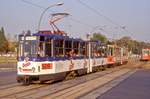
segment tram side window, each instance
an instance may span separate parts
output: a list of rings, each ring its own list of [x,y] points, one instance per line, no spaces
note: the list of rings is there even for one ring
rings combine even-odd
[[[80,55],[83,56],[87,56],[86,51],[86,44],[87,43],[84,42],[80,43]]]
[[[40,41],[44,41],[44,36],[40,36]]]
[[[91,43],[91,48],[92,54],[91,52],[91,57],[95,57],[96,55],[96,51],[97,51],[96,47],[94,43]]]
[[[63,51],[63,47],[64,43],[63,45],[63,40],[54,40],[54,46],[55,56],[58,57],[63,57],[64,56]]]
[[[97,45],[94,41],[94,43],[91,43],[91,57],[96,57],[98,53],[97,52]]]
[[[98,44],[94,44],[92,48],[93,48],[93,53],[94,57],[102,57],[106,56],[106,51],[105,47]]]
[[[40,36],[40,41],[38,47],[38,51],[37,52],[38,56],[43,57],[45,56],[45,37],[44,36]]]
[[[40,42],[38,48],[38,56],[43,57],[44,57],[44,42]]]
[[[65,44],[65,56],[66,56],[70,57],[70,53],[72,50],[72,41],[70,40],[67,41],[66,39]]]
[[[79,42],[75,41],[74,40],[73,44],[74,56],[79,56]]]
[[[106,47],[103,46],[102,49],[102,54],[101,55],[102,57],[106,57],[107,55],[107,51]]]
[[[51,57],[51,39],[48,38],[46,41],[45,48],[45,52],[46,56]]]
[[[31,41],[31,51],[32,57],[36,57],[37,55],[36,51],[37,53],[37,41]]]
[[[144,54],[147,55],[148,55],[148,51],[146,50],[144,50]]]
[[[143,52],[145,54],[147,54],[145,49]]]
[[[105,57],[106,55],[106,48],[103,46],[99,46],[97,52],[98,50],[98,56]]]
[[[119,57],[121,54],[121,49],[120,48],[116,48],[115,51],[115,55]]]
[[[113,56],[113,49],[114,48],[110,47],[108,49],[108,54],[109,56]]]
[[[124,48],[123,51],[123,56],[127,56],[127,49]]]
[[[19,47],[19,56],[23,56],[23,44],[24,43],[20,42]]]
[[[113,48],[109,49],[111,50],[111,56],[113,56]]]
[[[30,56],[31,54],[31,42],[25,42],[24,49],[24,56]]]

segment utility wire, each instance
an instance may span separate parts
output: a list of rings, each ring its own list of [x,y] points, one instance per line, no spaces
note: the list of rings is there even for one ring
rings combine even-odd
[[[93,27],[96,27],[90,24],[88,24],[77,19],[71,16],[70,19],[70,20],[79,24],[81,24],[85,26],[93,29]],[[32,2],[30,2],[26,0],[22,0],[23,2],[31,5],[42,9],[46,9],[47,8],[40,5],[36,4]],[[55,11],[51,10],[49,11],[53,12]]]
[[[21,0],[23,2],[31,5],[39,8],[45,9],[45,7],[43,7],[34,3],[30,2],[31,1]]]
[[[79,20],[72,17],[69,19],[79,24],[86,25],[84,26],[90,27],[94,27],[92,25],[82,22]],[[22,0],[23,2],[31,5],[39,8],[46,9],[45,7],[38,5],[32,2],[26,0]],[[53,10],[50,11],[55,12]]]
[[[103,17],[104,18],[109,22],[117,26],[123,30],[129,33],[132,33],[130,31],[125,28],[121,26],[117,23],[112,20],[106,16],[100,13],[100,12],[93,8],[88,5],[80,0],[78,0],[76,1],[89,9],[94,12],[98,15]]]
[[[81,20],[76,19],[72,17],[69,19],[79,24],[81,24],[91,28],[91,27],[95,27],[91,25],[80,21]]]

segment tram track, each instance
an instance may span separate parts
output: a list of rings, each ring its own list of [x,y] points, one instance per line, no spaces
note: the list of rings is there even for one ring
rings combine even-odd
[[[73,87],[69,88],[66,89],[51,95],[48,95],[42,98],[46,99],[59,99],[61,98],[74,99],[82,94],[83,94],[92,90],[93,90],[98,87],[105,84],[106,83],[123,74],[129,72],[129,69],[122,69],[124,70],[120,70],[110,74],[107,74],[103,76],[93,80],[77,85]]]
[[[42,95],[45,97],[41,97],[39,99],[43,98],[50,95],[52,95],[61,91],[71,88],[72,86],[68,86],[70,87],[67,87],[63,89],[52,92],[52,90],[46,91],[41,93],[44,93],[44,95]],[[126,68],[124,67],[119,67],[118,70],[116,70],[112,69],[115,70],[107,73],[105,73],[105,74],[100,76],[99,74],[96,78],[93,78],[95,79],[99,77],[102,77],[108,74],[110,74],[121,69]],[[39,95],[34,95],[33,97],[33,95],[30,97],[27,98],[37,98],[38,96]],[[72,85],[74,86],[73,87],[78,85],[81,84],[82,84],[81,81],[80,83],[76,83],[76,85]],[[91,79],[84,82],[82,83],[85,83],[90,81],[91,80],[94,80],[92,79]],[[47,95],[45,94],[47,93],[49,92],[49,94]]]
[[[94,76],[90,74],[91,75],[85,75],[85,78],[84,76],[78,77],[72,80],[64,81],[54,84],[53,84],[50,86],[47,85],[39,87],[31,88],[31,90],[26,90],[26,89],[18,91],[14,93],[11,93],[6,95],[6,94],[1,97],[1,96],[0,94],[0,98],[5,97],[12,97],[10,98],[15,97],[20,98],[34,96],[38,96],[35,94],[39,94],[38,91],[41,91],[39,92],[43,91],[44,94],[42,95],[40,92],[41,96],[42,97],[50,93],[51,94],[53,94],[62,90],[67,89],[69,88],[85,82],[95,79],[100,76],[104,76],[106,74],[114,72],[114,71],[119,69],[123,67],[117,67],[115,68],[111,68],[106,71],[102,72],[99,72],[101,74],[97,74],[99,73],[97,72],[92,74],[96,74]],[[13,88],[9,87],[12,88],[9,90],[13,90],[17,89],[15,87]],[[58,87],[61,86],[63,87]],[[84,77],[84,81],[83,79]],[[86,77],[87,76],[89,77]]]
[[[39,88],[45,86],[43,85],[34,85],[26,86],[19,85],[11,87],[1,90],[0,91],[0,97],[1,99],[5,98],[6,99],[6,97],[8,97],[12,95],[19,94],[17,93],[22,93],[27,91]]]
[[[19,86],[17,85],[11,88],[12,87],[9,87],[5,89],[3,90],[5,91],[0,91],[0,98],[23,98],[21,99],[36,98],[34,99],[40,98],[38,99],[49,97],[50,95],[54,95],[56,93],[63,92],[61,91],[66,90],[74,87],[85,83],[88,82],[89,82],[98,78],[104,77],[105,75],[109,75],[109,74],[111,75],[112,73],[123,69],[126,68],[126,64],[125,66],[121,66],[113,68],[110,68],[105,71],[93,73],[92,74],[83,76],[77,77],[76,78],[72,80],[64,81],[56,83],[49,85],[50,84],[39,85],[41,84],[36,85],[24,86],[19,85]],[[6,92],[11,90],[15,90],[16,91],[14,92]],[[134,65],[138,65],[136,67],[142,63],[137,63]],[[20,88],[21,88],[20,90],[16,90],[16,89]]]
[[[7,89],[13,87],[21,85],[17,83],[10,83],[6,85],[1,85],[0,87],[0,91],[1,90]]]

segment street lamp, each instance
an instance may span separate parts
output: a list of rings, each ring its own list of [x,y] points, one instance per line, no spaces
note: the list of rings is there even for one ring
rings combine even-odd
[[[44,10],[41,14],[38,25],[38,30],[39,32],[40,28],[41,21],[45,12],[50,8],[56,6],[60,6],[64,4],[63,2],[61,2],[51,5]]]

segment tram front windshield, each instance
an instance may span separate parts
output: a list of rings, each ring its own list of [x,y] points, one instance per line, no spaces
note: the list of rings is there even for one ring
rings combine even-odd
[[[19,38],[19,57],[36,57],[37,55],[37,41],[35,36],[26,36],[24,37],[25,36]]]

